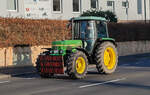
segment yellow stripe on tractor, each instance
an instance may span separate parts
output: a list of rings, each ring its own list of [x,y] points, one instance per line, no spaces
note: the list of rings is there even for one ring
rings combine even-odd
[[[55,46],[67,46],[74,47],[78,45],[52,45]]]

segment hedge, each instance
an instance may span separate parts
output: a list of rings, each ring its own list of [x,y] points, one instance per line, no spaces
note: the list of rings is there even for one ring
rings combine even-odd
[[[67,23],[67,21],[49,20],[38,20],[24,19],[14,18],[16,19],[6,18],[0,18],[0,47],[14,46],[17,45],[49,45],[52,41],[57,40],[69,39],[70,36],[67,35],[69,35],[69,31],[65,28]]]
[[[108,11],[94,10],[88,10],[84,12],[80,15],[83,16],[90,16],[103,17],[107,19],[105,20],[108,20],[110,22],[117,22],[118,20],[116,14],[112,12],[107,10]]]
[[[66,25],[68,21],[56,20],[46,20],[48,19],[42,20],[33,20],[29,19],[11,18],[0,18],[0,47],[4,47],[20,45],[32,45],[30,46],[39,45],[50,45],[52,41],[69,39],[71,38],[71,34],[69,29],[66,28]],[[109,23],[108,26],[110,37],[115,38],[117,42],[132,41],[146,40],[150,40],[150,24],[134,23],[128,23],[124,24],[120,23]]]
[[[147,24],[143,23],[109,23],[108,26],[109,33],[110,37],[115,38],[117,42],[132,41],[139,41],[150,40],[150,23],[145,23]]]

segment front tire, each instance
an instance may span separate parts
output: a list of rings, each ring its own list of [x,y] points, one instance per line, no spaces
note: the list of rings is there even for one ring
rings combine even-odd
[[[85,77],[87,72],[88,66],[88,60],[86,55],[81,51],[77,51],[77,52],[70,54],[69,58],[68,56],[66,63],[67,61],[67,73],[71,78],[80,79]]]
[[[110,42],[105,42],[98,44],[96,48],[95,49],[94,57],[97,69],[99,73],[108,74],[109,74],[113,73],[116,69],[118,62],[118,55],[117,50],[114,44]]]

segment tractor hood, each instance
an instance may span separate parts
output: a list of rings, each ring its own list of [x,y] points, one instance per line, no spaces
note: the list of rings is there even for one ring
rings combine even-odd
[[[63,50],[67,50],[78,47],[82,47],[82,41],[80,40],[66,40],[62,41],[56,41],[52,42],[52,49]]]

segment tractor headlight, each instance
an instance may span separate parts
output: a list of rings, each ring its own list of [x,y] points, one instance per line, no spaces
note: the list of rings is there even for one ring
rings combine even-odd
[[[52,50],[48,53],[52,54],[54,52]]]
[[[62,54],[63,54],[63,50],[60,50],[59,53]]]
[[[54,50],[54,54],[58,54],[59,52],[59,50]]]

